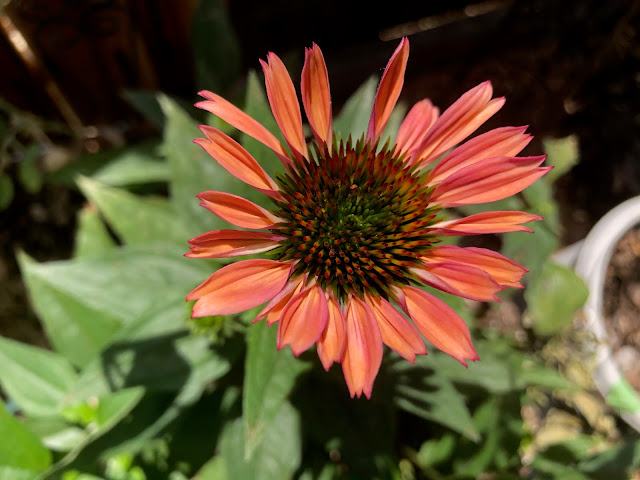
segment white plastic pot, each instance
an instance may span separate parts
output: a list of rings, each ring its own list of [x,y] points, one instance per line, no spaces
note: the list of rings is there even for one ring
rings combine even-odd
[[[626,232],[640,223],[640,197],[635,197],[617,206],[600,219],[584,240],[565,249],[553,257],[557,262],[569,265],[575,263],[575,271],[585,282],[589,289],[589,296],[583,308],[586,329],[593,334],[595,340],[591,346],[595,357],[596,365],[593,375],[594,382],[609,404],[619,409],[621,417],[636,430],[640,432],[640,396],[626,380],[614,362],[612,351],[609,345],[603,310],[604,289],[607,269],[616,245]]]

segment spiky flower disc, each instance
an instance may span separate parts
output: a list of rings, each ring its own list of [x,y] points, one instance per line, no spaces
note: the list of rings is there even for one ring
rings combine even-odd
[[[198,194],[202,205],[221,218],[245,230],[215,230],[191,239],[191,258],[220,258],[268,252],[268,258],[237,261],[218,270],[188,295],[187,300],[194,300],[193,317],[234,313],[265,304],[256,319],[278,324],[278,348],[289,345],[296,356],[315,344],[324,368],[340,362],[351,396],[370,395],[381,362],[383,342],[411,362],[426,350],[422,337],[463,363],[478,359],[466,324],[450,307],[420,287],[426,285],[466,298],[483,301],[496,300],[495,294],[505,287],[521,287],[519,281],[526,269],[492,250],[436,244],[442,236],[529,231],[523,224],[540,218],[523,212],[488,212],[450,220],[442,214],[447,207],[495,201],[517,193],[547,172],[543,157],[516,157],[531,139],[523,127],[498,128],[475,137],[448,152],[500,109],[505,99],[492,99],[492,88],[488,81],[470,90],[441,115],[428,99],[416,103],[402,122],[394,144],[381,143],[381,136],[401,91],[410,45],[405,37],[391,57],[379,85],[366,134],[355,142],[333,133],[328,74],[319,46],[307,50],[301,84],[302,102],[314,136],[309,142],[304,137],[298,100],[292,82],[281,60],[271,52],[262,64],[270,107],[288,145],[284,147],[266,128],[215,93],[200,92],[206,100],[197,105],[268,146],[282,162],[284,171],[273,180],[240,144],[214,127],[201,126],[204,137],[195,141],[227,170],[271,198],[274,206],[270,211],[236,195],[212,191]]]
[[[280,261],[298,261],[293,268],[293,276],[307,274],[316,280],[323,290],[330,292],[343,302],[352,294],[362,296],[367,293],[388,298],[392,296],[391,287],[395,285],[407,285],[416,278],[408,269],[420,266],[422,257],[435,240],[430,228],[439,209],[429,202],[431,187],[424,185],[419,170],[407,164],[385,145],[381,148],[365,142],[363,138],[353,145],[351,141],[335,143],[333,151],[312,141],[312,150],[315,154],[296,163],[297,168],[276,179],[284,201],[278,201],[277,215],[284,220],[277,231],[285,238],[279,246]]]

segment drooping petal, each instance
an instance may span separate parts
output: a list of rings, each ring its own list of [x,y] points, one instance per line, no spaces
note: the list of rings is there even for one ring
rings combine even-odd
[[[457,171],[482,159],[500,156],[516,156],[531,141],[532,136],[524,133],[527,127],[501,127],[477,136],[461,145],[445,156],[433,169],[427,176],[427,184],[435,185]]]
[[[405,117],[398,131],[396,142],[399,154],[404,154],[409,158],[420,145],[422,139],[433,124],[437,120],[439,113],[439,109],[432,104],[430,100],[425,99],[416,103]]]
[[[378,324],[380,330],[382,341],[388,346],[410,362],[414,363],[416,354],[427,354],[426,348],[417,328],[412,324],[394,307],[386,300],[380,297],[367,296],[366,303],[370,306]]]
[[[509,287],[520,288],[523,286],[518,282],[528,270],[520,265],[497,252],[483,248],[471,247],[461,247],[449,245],[432,248],[424,259],[429,262],[452,262],[470,266],[480,269],[488,273],[496,282],[504,287]]]
[[[329,370],[333,362],[340,362],[343,355],[346,337],[346,329],[344,315],[338,303],[332,294],[327,298],[328,312],[327,322],[324,331],[321,336],[317,341],[317,353],[325,370]]]
[[[197,139],[193,142],[198,144],[224,168],[236,177],[251,186],[273,197],[279,198],[278,187],[271,177],[264,171],[257,162],[241,145],[219,130],[208,126],[199,126],[207,139]]]
[[[303,275],[289,280],[282,290],[268,302],[262,310],[258,314],[252,323],[254,323],[266,317],[266,321],[269,326],[280,320],[283,311],[291,298],[301,292],[307,275]]]
[[[491,83],[487,81],[473,88],[464,94],[442,114],[430,129],[411,159],[411,163],[423,167],[427,166],[449,149],[467,137],[501,108],[505,101],[503,97],[491,100],[492,92]]]
[[[499,301],[495,294],[503,289],[488,273],[478,268],[471,266],[452,262],[442,263],[425,263],[421,268],[413,268],[410,270],[424,282],[442,291],[473,300],[480,301]]]
[[[201,200],[201,205],[222,219],[242,228],[259,229],[269,228],[282,220],[267,210],[241,197],[235,195],[222,192],[212,191],[201,192],[197,197]]]
[[[305,49],[305,61],[301,78],[301,91],[303,104],[307,118],[314,134],[319,143],[326,143],[331,149],[332,129],[332,117],[331,100],[328,75],[326,65],[320,48],[314,43],[310,49]]]
[[[220,96],[209,91],[202,91],[198,94],[208,100],[196,103],[195,106],[210,112],[244,133],[250,136],[263,144],[273,150],[285,165],[291,164],[284,147],[276,137],[257,121],[235,106]]]
[[[516,211],[495,211],[491,212],[484,212],[453,220],[449,220],[433,225],[434,233],[441,235],[468,235],[512,232],[521,231],[532,233],[532,230],[522,224],[534,221],[543,220],[540,216],[524,212]]]
[[[459,170],[451,175],[436,187],[431,196],[431,202],[440,203],[444,208],[449,207],[490,202],[503,199],[519,192],[530,185],[553,167],[538,167],[544,161],[547,156],[537,156],[533,157],[496,157],[482,160]]]
[[[409,52],[409,43],[408,38],[404,37],[392,55],[386,67],[377,91],[371,115],[367,133],[367,139],[370,143],[374,143],[382,135],[392,111],[396,104],[403,86],[405,73]]]
[[[289,276],[291,269],[291,263],[270,260],[259,259],[239,261],[221,268],[188,294],[187,301],[198,300],[193,307],[193,317],[198,317],[212,315],[221,315],[240,312],[264,303],[274,297],[284,286]]]
[[[347,337],[342,362],[343,372],[351,397],[359,396],[363,393],[370,399],[373,384],[381,363],[383,351],[381,335],[373,313],[363,301],[356,297],[351,297],[348,301],[345,319]]]
[[[283,311],[281,319],[278,325],[278,350],[289,344],[295,356],[299,355],[315,343],[321,336],[327,323],[328,311],[327,301],[324,293],[320,286],[316,285],[294,296],[287,304]]]
[[[473,346],[469,330],[464,321],[447,304],[428,293],[413,286],[405,286],[403,289],[409,315],[420,331],[434,346],[456,359],[467,367],[466,360],[477,361],[479,358]]]
[[[234,230],[215,230],[200,235],[189,241],[191,252],[184,255],[191,258],[221,258],[255,254],[271,250],[279,245],[279,243],[284,237],[264,232],[257,232]]]
[[[267,56],[267,62],[260,61],[264,72],[267,94],[271,109],[278,125],[289,145],[295,153],[306,156],[306,144],[303,133],[301,115],[298,100],[293,83],[283,63],[277,55],[271,52]]]

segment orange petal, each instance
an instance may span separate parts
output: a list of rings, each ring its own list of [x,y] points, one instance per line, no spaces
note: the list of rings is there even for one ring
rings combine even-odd
[[[424,259],[426,261],[435,263],[440,262],[452,262],[470,266],[480,269],[486,272],[499,284],[505,287],[521,288],[523,286],[518,282],[528,270],[515,262],[500,254],[494,251],[482,248],[472,247],[465,247],[465,248],[449,245],[432,248]]]
[[[282,290],[268,302],[262,310],[258,314],[252,323],[254,323],[265,317],[269,326],[280,320],[283,311],[290,299],[301,291],[304,284],[305,276],[300,276],[294,279],[290,279]]]
[[[301,116],[298,100],[293,83],[283,63],[278,56],[271,52],[267,56],[267,62],[260,61],[264,71],[267,94],[272,111],[277,123],[291,148],[296,153],[306,156],[306,142],[303,135]]]
[[[442,291],[473,300],[480,301],[499,301],[495,294],[503,289],[488,273],[478,268],[462,264],[450,262],[448,263],[426,263],[420,268],[413,268],[410,270],[424,282]]]
[[[413,154],[420,144],[422,139],[433,124],[437,120],[439,113],[438,108],[433,106],[430,100],[425,99],[416,103],[409,112],[403,121],[398,131],[396,142],[397,150],[399,154],[405,154],[408,158]]]
[[[425,338],[436,347],[459,361],[466,366],[466,360],[477,361],[479,358],[473,346],[468,328],[464,321],[445,303],[432,295],[415,287],[405,285],[403,289],[409,315]]]
[[[342,358],[344,350],[346,335],[346,330],[344,316],[339,304],[331,294],[327,299],[328,311],[327,322],[324,331],[317,342],[317,352],[325,370],[329,369],[333,362],[340,362]]]
[[[408,38],[404,37],[390,59],[386,67],[377,91],[369,123],[367,135],[367,140],[372,143],[378,140],[385,128],[392,111],[396,104],[403,86],[405,73],[409,52],[409,43]]]
[[[492,88],[490,82],[484,82],[465,93],[438,118],[425,137],[411,159],[411,163],[424,167],[431,163],[452,147],[467,137],[501,108],[504,103],[504,98],[498,98],[491,100]]]
[[[273,150],[282,159],[286,159],[287,152],[277,138],[263,126],[258,122],[222,97],[209,91],[202,91],[198,94],[208,100],[196,103],[195,106],[210,112],[244,133],[257,140]]]
[[[292,264],[276,261],[263,259],[239,261],[221,268],[188,294],[187,301],[199,299],[193,307],[193,317],[198,317],[210,315],[221,315],[240,312],[261,304],[274,297],[284,286],[290,274]]]
[[[465,167],[483,159],[500,156],[516,156],[531,141],[532,136],[524,133],[527,127],[505,127],[495,129],[480,135],[466,142],[444,157],[427,176],[427,184],[435,185],[457,171]]]
[[[383,350],[381,335],[373,313],[363,301],[356,297],[351,297],[348,302],[345,320],[347,337],[342,362],[343,372],[351,397],[356,396],[360,397],[363,392],[367,398],[370,398],[373,384],[381,363]]]
[[[380,329],[381,337],[383,342],[399,354],[410,362],[414,364],[416,354],[427,354],[426,348],[417,328],[412,324],[403,316],[386,300],[380,297],[367,296],[366,303],[371,307]]]
[[[200,126],[201,130],[207,138],[194,140],[194,143],[198,144],[224,168],[236,177],[251,186],[273,197],[279,197],[277,186],[270,176],[263,170],[257,162],[241,145],[219,130],[208,126]]]
[[[467,235],[497,233],[503,233],[519,231],[532,232],[532,230],[522,224],[543,219],[540,216],[524,212],[514,211],[495,211],[493,212],[484,212],[472,215],[459,219],[446,221],[433,225],[434,233],[441,235]]]
[[[295,356],[299,355],[315,343],[321,336],[327,323],[328,311],[327,301],[324,293],[320,286],[316,285],[294,296],[287,304],[283,311],[278,327],[278,350],[289,344]]]
[[[431,199],[432,203],[440,203],[444,207],[449,207],[490,202],[502,199],[518,193],[533,183],[553,167],[539,167],[546,157],[541,155],[534,157],[496,157],[482,160],[459,170],[440,183],[432,193]]]
[[[267,210],[241,197],[227,193],[212,191],[201,192],[197,197],[202,201],[199,203],[217,216],[224,220],[242,228],[258,229],[269,228],[282,220]]]
[[[305,49],[305,63],[302,71],[301,84],[301,90],[304,109],[314,134],[318,141],[326,144],[331,148],[332,128],[332,115],[330,91],[328,75],[326,65],[320,48],[314,43],[310,49]]]
[[[191,243],[191,252],[184,255],[191,258],[220,258],[254,254],[264,252],[276,248],[284,237],[269,233],[245,231],[233,230],[215,230],[199,235],[188,242]]]

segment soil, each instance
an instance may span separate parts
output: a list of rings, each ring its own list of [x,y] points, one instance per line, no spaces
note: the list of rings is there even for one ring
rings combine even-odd
[[[607,273],[604,298],[604,310],[607,332],[613,352],[615,362],[633,387],[640,392],[640,227],[635,227],[626,234],[618,243],[612,257]]]

